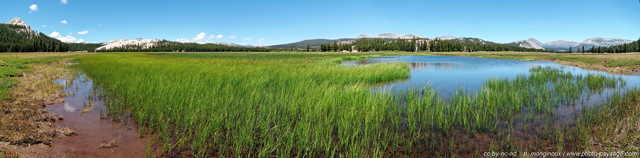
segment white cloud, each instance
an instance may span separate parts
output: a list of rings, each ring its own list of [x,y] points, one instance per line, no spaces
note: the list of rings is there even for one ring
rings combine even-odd
[[[77,43],[80,41],[76,41],[76,38],[70,35],[68,35],[64,37],[56,38],[63,42],[68,43]]]
[[[33,4],[29,6],[30,10],[29,14],[30,13],[37,11],[38,11],[38,5],[34,4]]]
[[[234,39],[238,37],[236,36],[230,36],[227,38],[231,38]]]
[[[210,39],[220,39],[225,37],[222,35],[211,35],[207,38]]]
[[[52,32],[49,36],[57,39],[63,42],[68,43],[80,43],[84,42],[84,39],[80,39],[78,40],[74,37],[70,35],[64,36],[64,37],[58,32],[54,32],[56,31]]]
[[[202,32],[198,34],[198,36],[197,34],[195,38],[192,39],[194,40],[201,40],[205,39],[206,35],[206,33]]]
[[[69,0],[61,0],[61,4],[62,3],[66,5],[68,1]]]
[[[179,42],[186,43],[191,41],[188,39],[183,38],[179,38],[178,40],[177,38],[177,42]]]
[[[88,30],[84,30],[84,31],[79,32],[76,34],[84,35],[89,33],[89,31]]]
[[[62,24],[66,24],[69,23],[65,20],[59,22]]]
[[[244,38],[244,40],[252,40],[252,38]]]
[[[29,7],[31,11],[38,11],[38,5],[34,4],[31,4],[33,5],[29,5],[31,6]]]
[[[260,42],[263,42],[265,39],[266,38],[261,38],[256,41]]]
[[[42,27],[47,27],[47,25],[42,25]]]
[[[59,33],[54,31],[55,32],[52,32],[49,36],[56,38],[56,37],[60,37],[60,34]]]

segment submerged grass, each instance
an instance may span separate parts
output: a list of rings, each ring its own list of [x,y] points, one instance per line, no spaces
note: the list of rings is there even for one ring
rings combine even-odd
[[[561,70],[548,67],[531,68],[531,75],[520,75],[513,79],[488,79],[479,90],[472,95],[461,91],[456,92],[451,100],[445,101],[438,100],[433,89],[427,87],[418,92],[412,91],[406,95],[408,114],[406,118],[410,135],[412,139],[408,139],[412,147],[424,142],[428,144],[436,144],[443,141],[453,141],[457,143],[464,143],[465,140],[446,140],[451,135],[470,134],[474,136],[466,139],[481,141],[483,137],[490,137],[489,141],[477,144],[464,144],[468,148],[474,148],[469,152],[478,151],[547,151],[551,148],[558,151],[562,151],[568,148],[574,151],[580,151],[588,146],[579,146],[580,141],[589,141],[589,137],[575,137],[570,133],[583,132],[590,124],[579,124],[581,128],[568,128],[567,124],[577,125],[569,120],[561,119],[556,112],[557,108],[563,106],[580,106],[589,107],[586,102],[578,101],[594,93],[600,93],[606,90],[624,86],[625,82],[618,78],[590,74],[585,76],[572,74]],[[601,117],[597,114],[579,116],[573,119],[579,119]],[[438,132],[443,137],[420,137],[431,135]],[[433,151],[442,151],[441,147],[437,146],[429,149]],[[488,148],[482,145],[492,144]],[[639,96],[630,92],[631,96]]]
[[[341,61],[358,59],[371,55],[363,54],[297,54],[229,53],[187,54],[154,53],[150,54],[102,54],[80,57],[77,67],[83,70],[99,85],[104,86],[103,97],[108,97],[108,114],[115,117],[132,114],[138,123],[160,137],[162,151],[169,156],[188,151],[199,157],[215,156],[248,157],[314,157],[318,156],[335,157],[382,157],[406,155],[449,156],[479,156],[486,151],[530,151],[534,149],[561,151],[584,149],[588,136],[589,125],[560,121],[555,112],[558,107],[582,105],[581,98],[586,94],[600,93],[626,84],[620,79],[599,75],[576,75],[556,69],[540,67],[531,69],[531,75],[519,75],[514,79],[490,79],[474,94],[459,89],[451,99],[443,100],[429,87],[411,90],[401,97],[389,92],[375,92],[369,89],[370,84],[409,77],[409,66],[404,63],[379,63],[363,66],[343,66],[336,64]],[[587,113],[575,119],[593,119],[603,114]],[[468,143],[469,139],[477,142]]]
[[[583,128],[580,134],[584,139],[584,144],[588,144],[590,150],[595,151],[640,151],[640,90],[635,89],[625,92],[624,94],[618,93],[613,94],[609,102],[602,102],[600,106],[592,107],[582,111],[582,117],[578,119],[579,125]]]

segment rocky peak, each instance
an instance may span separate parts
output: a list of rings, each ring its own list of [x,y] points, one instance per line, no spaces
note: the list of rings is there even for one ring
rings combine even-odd
[[[539,45],[534,41],[528,40],[524,40],[522,41],[518,41],[519,47],[527,48],[540,49],[545,50],[545,48],[544,48]],[[538,42],[539,44],[539,41]]]
[[[22,26],[29,27],[21,18],[17,17],[13,19],[8,22],[7,24],[13,25],[17,25]]]
[[[29,27],[21,18],[17,17],[13,19],[6,23],[7,25],[11,25],[22,26],[25,28],[17,28],[15,29],[17,32],[30,34],[30,35],[34,36],[38,36],[38,34]]]
[[[544,44],[538,40],[534,38],[530,38],[526,40],[537,45],[541,46]]]
[[[140,47],[141,49],[145,49],[154,47],[158,42],[158,40],[144,39],[135,39],[131,40],[125,39],[117,39],[119,40],[114,40],[106,43],[102,46],[97,48],[96,50],[107,50],[116,48],[127,47]]]

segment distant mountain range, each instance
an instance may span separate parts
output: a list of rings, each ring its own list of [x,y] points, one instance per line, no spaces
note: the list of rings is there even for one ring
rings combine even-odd
[[[501,44],[517,46],[525,48],[529,48],[559,51],[568,51],[571,46],[574,51],[583,46],[587,49],[592,47],[607,46],[613,46],[632,42],[634,41],[617,38],[604,38],[598,37],[586,39],[582,42],[566,41],[562,40],[545,42],[543,43],[533,38],[530,38],[526,40],[516,41],[508,43],[498,43],[484,40],[479,38],[463,37],[444,36],[433,38],[427,38],[422,36],[410,34],[403,34],[401,35],[389,33],[385,33],[375,36],[361,35],[355,38],[327,39],[310,39],[292,43],[267,46],[269,48],[284,49],[288,49],[292,48],[297,49],[306,49],[307,45],[312,48],[319,48],[322,43],[331,43],[335,42],[342,43],[350,43],[361,38],[369,38],[367,39],[377,38],[387,40],[404,39],[408,40],[412,39],[427,40],[445,40],[470,43],[491,44]],[[121,39],[103,43],[103,46],[97,49],[106,49],[126,45],[145,45],[149,47],[153,47],[153,44],[159,40],[141,39],[130,40],[122,39]],[[251,48],[257,46],[249,45],[244,45],[233,43],[222,42],[218,43],[212,43],[235,47],[247,47]]]
[[[329,39],[310,39],[297,42],[267,46],[268,48],[285,49],[293,48],[300,49],[305,49],[308,45],[312,48],[319,48],[322,43],[331,43],[335,42],[342,43],[350,43],[358,39],[364,38],[371,39],[376,38],[383,39],[388,41],[398,39],[404,39],[408,40],[413,39],[428,40],[432,38],[427,38],[422,36],[410,34],[401,34],[385,33],[375,36],[361,35],[355,38],[351,38]],[[451,36],[444,36],[442,37],[438,37],[438,39],[443,40],[451,40],[461,42],[465,41],[469,42],[471,41],[484,43],[488,42],[481,39],[475,38],[459,38]]]
[[[581,48],[590,49],[591,47],[612,46],[633,42],[632,40],[616,38],[605,38],[597,37],[587,39],[581,42],[559,40],[555,41],[541,42],[534,38],[506,43],[499,43],[488,41],[478,38],[445,36],[430,38],[418,35],[410,34],[401,34],[385,33],[375,36],[363,35],[353,38],[327,39],[310,39],[292,43],[267,46],[267,48],[284,49],[288,49],[292,48],[299,49],[306,49],[308,46],[315,49],[319,48],[322,43],[351,43],[361,38],[372,39],[383,39],[387,41],[402,39],[408,40],[417,39],[421,41],[440,40],[446,40],[464,43],[493,44],[499,44],[538,49],[557,51],[568,51],[571,46],[575,50]],[[35,41],[46,41],[48,46],[33,50],[38,51],[64,51],[68,50],[66,46],[61,46],[60,41],[56,39],[34,31],[20,18],[15,18],[3,25],[4,31],[2,35],[8,37],[4,39],[11,39],[0,44],[4,51],[33,51],[26,46],[44,42],[33,42]],[[74,48],[79,50],[94,51],[89,49],[105,50],[130,46],[140,47],[142,49],[155,47],[159,40],[143,39],[136,39],[132,40],[120,39],[104,43],[90,43],[86,44],[78,43],[68,43]],[[220,43],[192,43],[195,44],[214,44],[235,47],[254,48],[257,46],[248,45],[244,45],[233,43],[222,42]],[[76,49],[70,49],[70,51],[76,51]],[[84,45],[92,45],[90,47]]]
[[[441,40],[449,40],[459,42],[469,42],[485,44],[501,44],[517,46],[525,48],[543,49],[557,51],[568,51],[570,46],[575,48],[573,50],[583,46],[587,49],[592,47],[607,46],[611,46],[634,42],[631,40],[616,38],[606,38],[596,37],[587,39],[581,42],[559,40],[557,41],[541,42],[533,38],[507,43],[500,43],[488,41],[478,38],[464,37],[444,36],[432,38],[429,38],[422,36],[410,34],[406,34],[402,35],[390,33],[386,33],[375,36],[361,35],[355,38],[325,39],[310,39],[291,43],[268,46],[269,48],[286,49],[292,48],[301,49],[305,49],[308,45],[312,48],[319,48],[321,43],[346,42],[354,41],[361,38],[378,38],[387,40],[402,39],[411,39],[432,40],[436,39]]]
[[[381,35],[371,37],[367,35],[361,35],[356,38],[374,38],[391,39],[424,39],[425,37],[417,35],[409,34],[399,35],[391,33],[385,33],[383,34],[379,34]]]
[[[542,47],[548,50],[563,51],[568,51],[571,46],[575,51],[578,48],[583,48],[588,49],[592,47],[609,46],[621,45],[622,44],[634,42],[631,40],[616,38],[606,38],[596,37],[594,38],[590,38],[585,40],[581,42],[569,41],[560,40],[556,41],[549,41],[543,43],[533,38],[530,38],[526,40],[520,41],[525,43],[529,43],[534,46]]]

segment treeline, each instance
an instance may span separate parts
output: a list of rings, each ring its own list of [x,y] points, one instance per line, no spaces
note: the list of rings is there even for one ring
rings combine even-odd
[[[209,44],[187,43],[173,42],[171,41],[163,40],[156,42],[153,47],[148,48],[143,45],[128,45],[120,47],[109,49],[104,49],[96,50],[96,52],[266,52],[271,51],[267,48],[257,47],[238,47],[228,46],[219,44],[215,44],[207,43]]]
[[[613,46],[607,47],[594,47],[592,46],[589,50],[588,48],[587,52],[592,53],[619,53],[636,52],[640,52],[640,39],[638,40],[633,42],[620,45]]]
[[[507,45],[491,43],[465,42],[452,41],[448,40],[441,40],[437,39],[433,40],[428,40],[410,39],[412,40],[400,39],[392,40],[388,41],[383,39],[369,39],[363,38],[350,43],[342,42],[324,43],[320,45],[320,50],[324,52],[329,51],[356,51],[360,52],[383,51],[404,51],[411,52],[420,51],[443,52],[465,52],[488,51],[511,51],[530,52],[545,51],[540,49],[524,48],[516,46]]]
[[[94,43],[69,43],[69,51],[75,52],[76,51],[81,51],[94,52],[98,47],[102,46],[102,44]]]
[[[33,32],[28,28],[24,26],[4,24],[0,24],[0,52],[66,52],[69,50],[69,46],[65,43],[53,38],[49,37],[42,33],[37,33]]]

